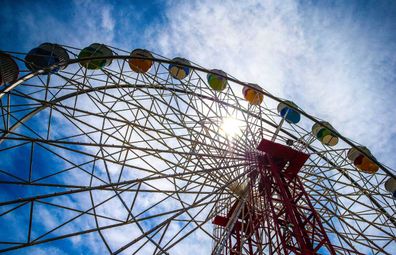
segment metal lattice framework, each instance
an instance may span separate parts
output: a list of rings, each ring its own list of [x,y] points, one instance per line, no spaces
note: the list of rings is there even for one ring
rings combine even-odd
[[[98,70],[88,70],[81,66],[77,56],[79,49],[64,46],[71,58],[66,69],[47,74],[42,70],[31,73],[27,70],[17,82],[1,87],[0,138],[0,252],[22,249],[28,251],[32,245],[47,248],[54,244],[69,244],[68,239],[82,247],[92,242],[101,248],[101,254],[192,254],[213,252],[219,254],[284,254],[279,237],[291,235],[292,230],[288,224],[279,226],[269,214],[262,215],[260,221],[266,223],[257,228],[253,253],[246,231],[238,232],[240,243],[235,251],[225,240],[233,235],[231,228],[212,224],[214,217],[238,210],[239,215],[251,215],[253,206],[264,207],[264,200],[278,208],[281,201],[274,196],[258,197],[263,187],[258,178],[252,178],[252,174],[258,166],[257,160],[249,160],[248,154],[256,151],[261,140],[271,140],[310,156],[298,173],[298,180],[293,186],[297,190],[304,190],[298,203],[302,206],[309,204],[315,210],[335,254],[393,254],[396,248],[396,202],[383,186],[387,178],[394,175],[394,171],[376,161],[382,168],[375,174],[367,174],[357,169],[347,158],[347,151],[358,144],[337,133],[341,140],[334,148],[323,145],[311,134],[311,125],[320,120],[297,108],[303,119],[299,124],[287,123],[276,111],[277,103],[284,101],[263,90],[264,101],[260,106],[248,104],[241,95],[242,86],[250,86],[231,77],[227,77],[229,86],[220,93],[208,87],[206,76],[211,72],[195,64],[188,65],[192,72],[184,79],[178,80],[169,75],[168,65],[173,61],[153,53],[153,65],[147,73],[134,73],[128,66],[129,52],[113,48],[112,65]],[[236,120],[238,132],[231,138],[224,130],[224,121],[227,117]],[[21,67],[23,62],[24,53],[11,53]],[[329,255],[333,251],[323,248],[315,252]],[[195,243],[205,243],[206,247],[199,246],[199,252]],[[289,245],[297,245],[290,236]]]

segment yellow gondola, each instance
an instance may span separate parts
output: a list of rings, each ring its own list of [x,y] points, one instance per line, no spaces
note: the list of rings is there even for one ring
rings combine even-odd
[[[263,101],[264,96],[263,93],[260,92],[261,88],[259,85],[255,84],[249,83],[248,86],[244,86],[242,92],[245,99],[246,100],[252,105],[260,105]]]

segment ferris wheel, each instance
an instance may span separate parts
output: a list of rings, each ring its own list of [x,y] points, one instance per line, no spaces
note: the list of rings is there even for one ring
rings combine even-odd
[[[18,254],[38,247],[49,254],[51,247],[110,254],[396,254],[396,182],[394,170],[378,162],[368,148],[343,136],[328,122],[311,115],[291,101],[276,97],[259,85],[240,81],[219,69],[207,69],[180,57],[169,59],[144,49],[136,49],[131,52],[96,43],[82,49],[45,42],[27,53],[0,52],[0,193],[0,252]]]

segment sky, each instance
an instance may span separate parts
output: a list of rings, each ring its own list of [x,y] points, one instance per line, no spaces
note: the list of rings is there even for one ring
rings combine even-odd
[[[5,1],[1,3],[0,50],[26,52],[44,42],[52,42],[82,48],[94,42],[103,43],[127,50],[145,48],[170,58],[181,56],[210,69],[215,68],[223,70],[240,80],[259,84],[268,91],[282,98],[291,100],[307,112],[315,116],[328,121],[343,135],[369,148],[378,160],[394,169],[396,168],[396,100],[396,3],[392,1],[225,1],[34,1]]]
[[[396,89],[394,85],[396,80],[395,68],[396,30],[396,5],[391,1],[288,1],[281,3],[274,1],[245,1],[241,3],[230,1],[149,1],[133,1],[133,4],[122,1],[42,1],[35,3],[28,1],[3,1],[0,13],[2,19],[0,49],[25,52],[43,42],[54,42],[81,48],[94,42],[100,42],[124,49],[145,48],[168,57],[182,56],[207,68],[219,68],[241,80],[257,83],[277,96],[291,100],[311,114],[332,123],[335,128],[351,139],[367,146],[388,166],[395,163],[391,157],[382,156],[395,149],[395,103]]]

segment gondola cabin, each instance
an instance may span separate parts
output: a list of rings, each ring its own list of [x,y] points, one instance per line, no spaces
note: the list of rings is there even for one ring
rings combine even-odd
[[[373,174],[375,173],[379,170],[379,166],[372,160],[374,157],[371,153],[369,149],[363,146],[357,146],[356,148],[354,147],[349,150],[347,154],[347,158],[351,161],[356,168],[366,173]]]
[[[224,90],[227,86],[227,75],[224,71],[216,69],[212,69],[207,75],[207,80],[210,88],[214,90],[219,92]]]
[[[243,95],[245,99],[249,104],[254,105],[259,105],[263,102],[264,96],[262,92],[261,93],[261,88],[259,85],[250,83],[249,82],[248,86],[244,86],[242,90]]]
[[[106,46],[107,45],[96,43],[94,43],[89,46],[81,50],[81,51],[78,56],[78,59],[81,59],[80,64],[87,69],[93,70],[100,69],[101,69],[108,66],[112,63],[112,59],[108,57],[113,57],[113,53],[111,49]],[[93,58],[95,59],[84,60],[84,58]]]
[[[153,59],[152,61],[153,56],[148,50],[142,49],[136,49],[131,52],[130,56],[132,57],[129,61],[129,65],[132,70],[137,73],[145,73],[150,69],[153,64]]]
[[[66,50],[62,47],[56,44],[48,43],[44,43],[35,48],[29,51],[25,58],[25,65],[31,72],[35,72],[40,70],[44,70],[43,74],[55,73],[66,68],[67,64],[69,60],[69,56]]]
[[[301,118],[301,114],[297,111],[298,107],[297,105],[290,101],[285,100],[285,101],[278,104],[277,110],[281,117],[285,118],[285,119],[287,122],[295,124],[299,122]]]
[[[12,57],[8,54],[2,53],[0,51],[0,85],[3,85],[12,83],[16,81],[18,77],[19,73],[19,69],[18,66]]]
[[[189,61],[183,58],[182,58],[177,57],[172,60],[174,63],[169,64],[168,70],[169,68],[169,74],[174,78],[178,80],[182,80],[187,77],[190,73],[190,66],[189,68],[190,63]]]
[[[338,143],[339,139],[335,133],[335,129],[332,127],[330,123],[323,121],[316,123],[312,126],[312,134],[323,144],[329,146],[334,146]]]

